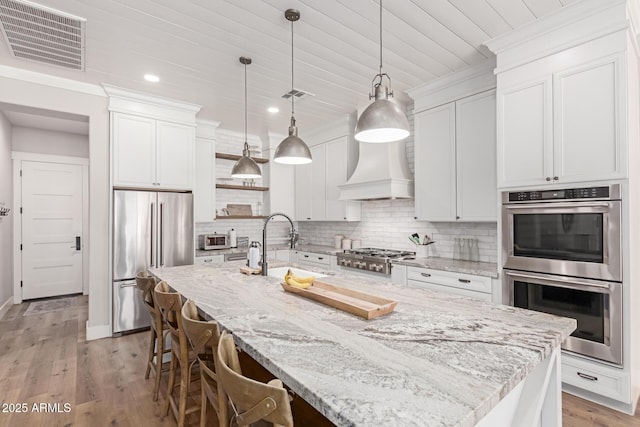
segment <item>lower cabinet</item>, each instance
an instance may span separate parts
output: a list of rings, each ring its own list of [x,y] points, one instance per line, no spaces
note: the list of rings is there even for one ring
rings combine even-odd
[[[620,369],[579,358],[563,352],[561,357],[562,367],[561,374],[563,383],[584,390],[619,401],[626,403],[631,403],[630,382],[629,374]]]
[[[224,255],[221,254],[219,255],[203,256],[195,258],[195,264],[215,264],[224,263]]]
[[[489,302],[492,301],[492,281],[490,277],[477,276],[465,274],[448,272],[417,267],[407,267],[407,284],[414,286],[466,296]]]
[[[335,258],[335,256],[328,255],[309,252],[299,251],[295,250],[291,252],[292,256],[290,262],[292,262],[302,266],[306,265],[312,267],[320,267],[330,269],[332,264],[332,257]]]

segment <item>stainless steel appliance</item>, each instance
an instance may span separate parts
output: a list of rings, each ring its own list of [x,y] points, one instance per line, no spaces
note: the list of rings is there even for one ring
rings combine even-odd
[[[622,282],[621,234],[621,196],[619,183],[608,186],[550,190],[507,192],[502,193],[502,223],[503,245],[502,249],[504,268]]]
[[[394,259],[403,259],[415,257],[415,252],[396,250],[392,250],[372,248],[360,248],[347,250],[342,253],[337,253],[337,262],[338,266],[363,270],[386,275],[391,275],[391,261]]]
[[[577,319],[577,328],[563,344],[562,349],[622,366],[622,284],[620,283],[535,273],[505,270],[504,274],[509,304],[518,307]]]
[[[201,235],[198,237],[199,243],[199,249],[204,250],[210,250],[225,249],[230,248],[230,236],[227,234],[221,234],[216,233],[208,235]]]
[[[181,193],[117,190],[114,192],[113,231],[113,330],[114,334],[149,326],[149,316],[143,304],[141,291],[136,288],[135,281],[136,274],[151,267],[164,267],[193,264],[194,258],[193,213],[193,201],[191,193]]]

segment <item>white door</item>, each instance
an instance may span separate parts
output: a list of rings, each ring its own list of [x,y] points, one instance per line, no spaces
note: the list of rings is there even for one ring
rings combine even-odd
[[[326,155],[325,144],[320,144],[310,148],[313,160],[311,164],[312,181],[311,182],[311,219],[314,221],[322,221],[326,220],[326,164],[327,160]]]
[[[113,175],[114,186],[133,187],[147,187],[152,188],[157,184],[156,167],[155,120],[146,118],[118,113],[112,113],[113,149]]]
[[[82,238],[82,167],[78,165],[70,165],[53,163],[22,161],[22,299],[30,299],[77,293],[82,293],[82,250],[76,247],[77,241]]]
[[[158,121],[156,129],[157,141],[157,183],[161,188],[182,189],[193,189],[193,176],[194,128],[174,123]]]
[[[331,221],[342,221],[347,219],[346,214],[346,206],[347,202],[340,200],[340,190],[338,186],[346,183],[347,179],[348,160],[347,153],[347,145],[349,142],[348,137],[345,136],[326,143],[326,220]]]

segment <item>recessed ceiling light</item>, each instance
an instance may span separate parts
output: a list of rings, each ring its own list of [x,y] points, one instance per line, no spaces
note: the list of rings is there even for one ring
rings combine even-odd
[[[279,108],[277,107],[270,107],[266,110],[270,113],[273,113],[274,114],[279,112]]]
[[[144,77],[144,79],[150,82],[154,82],[155,83],[160,81],[160,79],[158,76],[150,74],[145,74]]]

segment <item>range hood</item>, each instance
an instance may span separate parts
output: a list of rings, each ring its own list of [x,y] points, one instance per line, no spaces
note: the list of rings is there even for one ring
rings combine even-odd
[[[359,143],[359,157],[357,165],[351,177],[345,184],[339,185],[340,191],[340,200],[370,200],[404,198],[414,198],[414,187],[413,178],[406,157],[404,140],[390,143]]]

